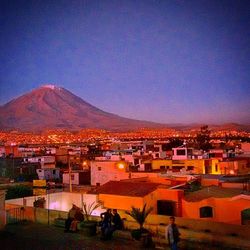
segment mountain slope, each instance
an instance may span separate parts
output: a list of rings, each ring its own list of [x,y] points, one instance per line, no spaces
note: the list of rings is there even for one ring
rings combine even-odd
[[[45,129],[50,129],[61,128],[74,130],[78,130],[84,128],[96,128],[121,131],[122,130],[128,130],[143,127],[165,127],[166,125],[157,124],[157,123],[135,120],[121,117],[101,110],[93,106],[67,90],[53,85],[45,85],[9,102],[0,108],[0,127],[3,129],[18,129],[24,131],[41,131]]]

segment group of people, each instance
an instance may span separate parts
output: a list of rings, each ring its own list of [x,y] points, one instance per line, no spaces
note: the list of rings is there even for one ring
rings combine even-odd
[[[73,204],[71,209],[70,209],[68,213],[68,217],[65,222],[65,232],[76,232],[77,230],[77,224],[82,221],[84,221],[84,217],[82,209],[81,209],[74,204]]]
[[[115,230],[121,230],[123,227],[122,221],[120,216],[117,211],[117,209],[113,209],[113,211],[110,210],[112,209],[107,209],[107,211],[103,213],[101,213],[101,220],[100,224],[101,228],[102,238],[103,240],[107,240],[112,238],[112,235]]]
[[[103,240],[107,240],[112,238],[112,235],[115,230],[119,230],[123,229],[123,223],[120,216],[117,211],[117,209],[113,209],[113,212],[111,209],[107,209],[107,211],[103,213],[102,212],[100,216],[101,218],[101,222],[100,222],[102,238]],[[83,221],[84,221],[84,217],[83,212],[80,208],[73,204],[71,209],[69,210],[68,217],[65,222],[65,232],[76,232],[77,230],[77,223]],[[180,234],[177,226],[175,223],[175,217],[171,216],[170,219],[169,225],[166,227],[165,236],[169,243],[171,250],[176,250],[178,249],[177,245],[180,240]]]

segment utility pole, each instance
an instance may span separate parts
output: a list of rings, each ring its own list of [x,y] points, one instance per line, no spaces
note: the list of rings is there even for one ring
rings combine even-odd
[[[11,143],[12,155],[12,176],[11,176],[13,180],[15,175],[14,166],[14,148],[16,144],[17,143]]]
[[[69,184],[70,192],[72,192],[72,185],[71,172],[71,167],[70,158],[70,154],[68,160],[69,175]]]

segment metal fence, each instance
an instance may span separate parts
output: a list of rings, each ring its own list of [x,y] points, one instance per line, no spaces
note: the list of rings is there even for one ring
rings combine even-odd
[[[26,218],[25,219],[24,207],[15,207],[17,208],[13,208],[6,210],[6,224],[12,224],[21,222],[25,220]]]

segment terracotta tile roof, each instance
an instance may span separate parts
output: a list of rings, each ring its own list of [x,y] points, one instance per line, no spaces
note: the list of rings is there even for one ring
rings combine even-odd
[[[111,181],[97,188],[95,193],[100,194],[107,194],[124,196],[143,197],[156,190],[159,185],[160,184],[154,183],[134,182],[125,182],[115,181]]]
[[[224,188],[216,186],[209,186],[197,191],[190,193],[186,194],[184,198],[186,201],[193,202],[200,201],[209,198],[230,198],[241,194],[242,192],[242,190],[240,189]]]

